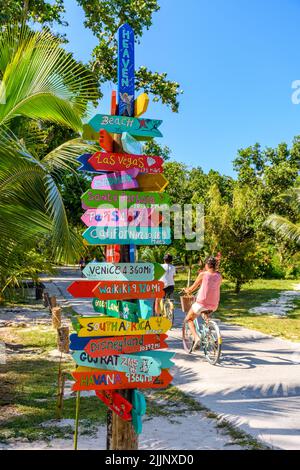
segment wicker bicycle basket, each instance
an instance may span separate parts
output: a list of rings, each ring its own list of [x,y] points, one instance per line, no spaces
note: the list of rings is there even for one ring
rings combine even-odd
[[[183,312],[187,314],[189,311],[192,305],[195,301],[195,296],[191,295],[182,295],[184,296],[180,296],[181,306]]]

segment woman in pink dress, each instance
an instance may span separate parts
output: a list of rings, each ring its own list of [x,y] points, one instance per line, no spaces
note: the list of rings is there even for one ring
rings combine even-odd
[[[222,280],[221,274],[217,271],[220,260],[215,257],[211,256],[205,261],[205,270],[200,272],[194,284],[189,288],[185,289],[186,294],[192,294],[196,289],[200,287],[199,291],[196,298],[196,302],[192,306],[185,319],[189,322],[189,326],[194,338],[193,350],[196,349],[200,341],[195,329],[194,321],[197,317],[201,316],[207,323],[211,313],[217,310],[220,299],[220,288]]]

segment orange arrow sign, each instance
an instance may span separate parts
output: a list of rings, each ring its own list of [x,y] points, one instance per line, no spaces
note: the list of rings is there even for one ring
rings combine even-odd
[[[138,181],[139,189],[142,191],[146,191],[161,192],[165,190],[169,183],[168,181],[163,174],[159,173],[155,174],[140,174],[136,177],[137,183]]]
[[[169,385],[173,378],[167,369],[164,369],[160,375],[156,377],[150,377],[140,374],[140,375],[121,372],[105,371],[83,367],[79,367],[71,374],[75,380],[75,384],[71,387],[73,391],[104,390],[146,388],[165,388]]]
[[[106,130],[102,129],[101,129],[99,133],[100,137],[99,136],[99,141],[100,147],[106,151],[107,152],[113,152],[113,146],[114,140],[111,134],[109,134]]]

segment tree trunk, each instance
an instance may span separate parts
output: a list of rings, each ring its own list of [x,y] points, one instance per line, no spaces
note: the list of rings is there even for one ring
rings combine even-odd
[[[241,290],[242,282],[240,279],[236,279],[235,288],[234,292],[237,294],[239,294]]]

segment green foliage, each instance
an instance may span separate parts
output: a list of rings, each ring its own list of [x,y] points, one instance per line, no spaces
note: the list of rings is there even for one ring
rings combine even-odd
[[[44,25],[51,25],[55,22],[66,25],[68,24],[63,21],[63,14],[65,11],[64,4],[64,0],[55,0],[50,2],[43,0],[0,0],[0,25],[16,22],[22,22],[27,20]]]

